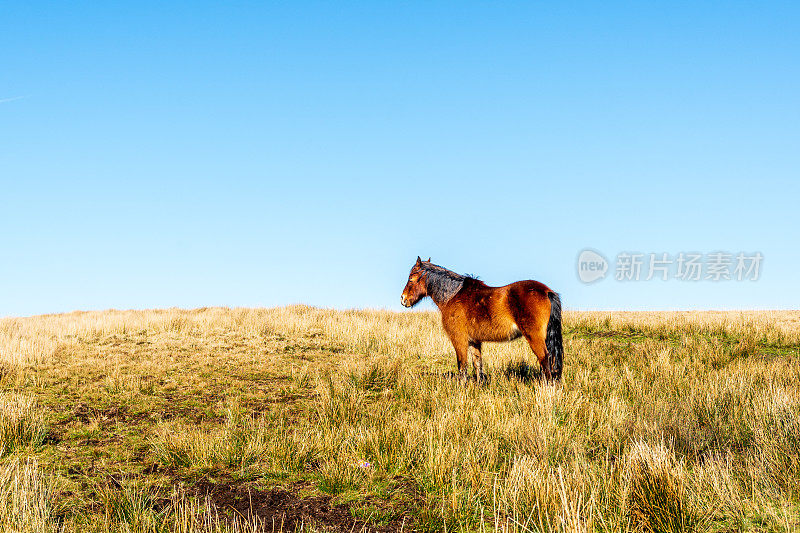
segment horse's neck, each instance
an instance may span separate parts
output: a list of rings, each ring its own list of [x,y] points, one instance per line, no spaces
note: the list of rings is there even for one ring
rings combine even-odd
[[[463,287],[464,282],[464,278],[452,272],[444,270],[446,272],[429,272],[427,284],[427,292],[436,305],[441,309]]]

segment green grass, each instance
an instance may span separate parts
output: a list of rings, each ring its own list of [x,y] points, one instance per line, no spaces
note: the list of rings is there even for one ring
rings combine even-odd
[[[325,530],[397,529],[439,531],[800,531],[800,313],[565,313],[565,371],[561,385],[542,384],[525,343],[489,345],[484,354],[491,381],[483,387],[454,380],[452,351],[433,313],[340,312],[298,307],[270,310],[224,310],[87,313],[0,321],[0,341],[7,342],[0,380],[0,441],[4,484],[27,488],[3,493],[1,530],[26,521],[36,525],[20,531],[114,531],[145,532],[272,530],[271,516],[295,516],[284,529]],[[254,521],[231,505],[249,497],[258,516]]]

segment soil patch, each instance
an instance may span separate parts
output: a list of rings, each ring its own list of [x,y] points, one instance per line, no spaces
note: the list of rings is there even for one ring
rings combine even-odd
[[[325,495],[306,497],[299,496],[301,489],[308,488],[301,484],[296,485],[288,490],[281,488],[262,490],[245,484],[225,483],[212,484],[201,482],[198,486],[199,495],[208,495],[221,514],[229,518],[238,517],[250,520],[255,519],[268,530],[281,531],[294,531],[302,525],[307,526],[312,524],[327,531],[385,533],[414,530],[410,526],[408,517],[396,517],[387,524],[373,524],[368,521],[354,517],[347,505],[333,503],[331,496]]]

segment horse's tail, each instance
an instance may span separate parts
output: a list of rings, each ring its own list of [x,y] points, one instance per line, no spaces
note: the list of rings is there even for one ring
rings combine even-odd
[[[551,304],[551,309],[546,334],[546,347],[548,354],[552,377],[556,380],[560,380],[563,363],[563,348],[562,335],[561,312],[561,301],[558,294],[552,291],[548,293]]]

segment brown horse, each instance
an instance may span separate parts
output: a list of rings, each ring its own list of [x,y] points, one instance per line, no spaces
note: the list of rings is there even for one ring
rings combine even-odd
[[[468,357],[471,351],[477,381],[484,378],[481,354],[482,341],[500,342],[513,340],[523,335],[537,357],[547,380],[560,380],[562,368],[561,304],[559,295],[540,282],[530,280],[520,281],[500,287],[491,287],[473,277],[463,276],[427,261],[423,261],[418,257],[401,296],[401,303],[406,307],[412,307],[425,297],[430,296],[441,312],[443,326],[456,351],[458,370],[462,380],[466,380]]]

